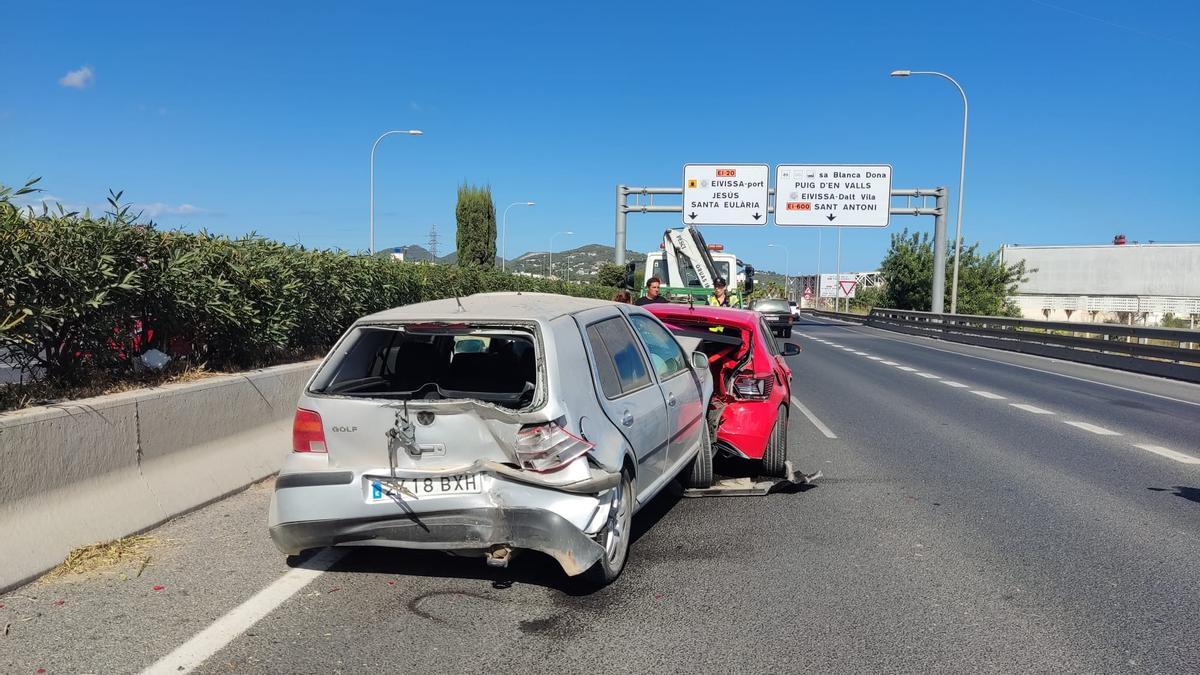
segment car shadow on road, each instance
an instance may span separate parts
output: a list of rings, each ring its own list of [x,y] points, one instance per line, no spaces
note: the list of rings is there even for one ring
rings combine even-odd
[[[1157,492],[1169,492],[1173,491],[1174,496],[1180,497],[1196,503],[1200,503],[1200,488],[1181,486],[1175,486],[1171,488],[1160,488],[1150,487],[1146,489]]]

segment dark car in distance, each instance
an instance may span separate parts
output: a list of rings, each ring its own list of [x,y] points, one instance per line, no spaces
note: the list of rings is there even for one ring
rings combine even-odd
[[[779,298],[769,298],[755,301],[750,308],[762,314],[770,330],[778,336],[785,338],[790,338],[794,319],[791,308],[787,300]]]

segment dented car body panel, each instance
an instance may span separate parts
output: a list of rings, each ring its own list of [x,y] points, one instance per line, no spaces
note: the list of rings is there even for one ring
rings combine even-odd
[[[571,576],[583,572],[605,555],[605,528],[612,526],[614,497],[625,471],[632,480],[635,509],[646,503],[690,462],[702,444],[681,416],[701,416],[712,386],[707,373],[673,370],[678,343],[664,344],[656,329],[670,335],[648,312],[628,305],[542,294],[495,293],[411,305],[363,318],[332,349],[305,388],[298,405],[309,421],[305,446],[287,456],[270,506],[269,531],[278,548],[287,553],[329,545],[368,545],[483,553],[497,547],[528,548],[553,556]],[[640,388],[611,397],[612,375],[618,368],[640,370]],[[605,345],[615,335],[628,340],[618,360]],[[604,337],[587,328],[599,321],[608,321]],[[673,427],[668,408],[683,411]]]
[[[792,370],[775,346],[772,330],[756,311],[730,308],[669,304],[647,305],[648,310],[660,319],[673,331],[701,342],[700,350],[708,354],[714,382],[710,406],[716,420],[714,435],[717,451],[742,458],[760,460],[764,457],[773,428],[781,410],[785,410],[790,406]],[[739,396],[733,387],[733,380],[740,375],[766,383],[762,395],[751,398]]]

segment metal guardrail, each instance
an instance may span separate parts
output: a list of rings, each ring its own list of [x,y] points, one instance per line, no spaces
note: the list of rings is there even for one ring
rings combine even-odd
[[[868,315],[807,309],[803,311],[816,316],[860,323],[882,329],[945,340],[1055,358],[1200,383],[1200,330],[1156,328],[1111,324],[1056,322],[1023,319],[882,309],[875,309]]]

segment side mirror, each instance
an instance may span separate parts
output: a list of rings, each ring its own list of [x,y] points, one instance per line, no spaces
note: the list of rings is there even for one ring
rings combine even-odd
[[[802,352],[801,348],[794,343],[786,342],[781,346],[781,354],[785,357],[797,356]]]
[[[705,353],[698,351],[694,351],[691,355],[693,367],[702,372],[707,373],[709,367],[708,358]]]
[[[744,288],[744,292],[747,296],[752,293],[754,288],[754,277],[755,271],[752,265],[744,265],[744,272],[745,277]]]

